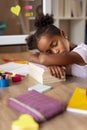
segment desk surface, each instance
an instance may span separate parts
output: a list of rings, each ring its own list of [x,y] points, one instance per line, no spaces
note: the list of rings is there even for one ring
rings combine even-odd
[[[9,87],[5,88],[0,88],[0,130],[11,130],[11,126],[12,122],[18,118],[21,114],[21,113],[12,108],[7,105],[7,102],[8,98],[17,96],[26,92],[28,88],[29,87],[36,84],[37,82],[29,77],[27,75],[21,82],[15,83],[11,83],[11,85]],[[65,111],[64,113],[59,115],[55,117],[50,120],[46,121],[46,122],[41,124],[39,130],[65,130],[87,130],[87,115],[78,114],[76,113],[72,113]],[[45,94],[49,96],[62,101],[66,103],[67,104],[69,100],[70,99],[73,92],[76,87],[82,87],[86,88],[87,86],[87,80],[73,77],[68,77],[66,81],[60,82],[59,83],[47,84],[53,87],[54,88],[49,91],[45,92]],[[17,59],[27,60],[28,58],[28,52],[23,53],[9,54],[0,54],[0,58],[4,58]],[[1,60],[1,63],[3,63],[3,60]]]

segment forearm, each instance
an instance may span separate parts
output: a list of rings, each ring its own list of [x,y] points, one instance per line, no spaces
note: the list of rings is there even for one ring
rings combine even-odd
[[[29,62],[33,62],[45,65],[49,66],[47,65],[55,65],[55,60],[54,56],[52,57],[53,56],[48,54],[42,53],[38,53],[34,54],[31,54],[29,57]]]
[[[29,55],[29,60],[28,58],[29,62],[31,62],[40,63],[39,58],[40,53],[35,53],[37,54],[33,54]]]
[[[30,56],[29,60],[30,62],[34,62],[40,64],[47,65],[45,66],[54,65],[66,65],[67,64],[67,60],[64,60],[68,58],[67,57],[67,56],[60,55],[52,54],[40,53],[38,54],[34,54]],[[65,58],[65,57],[66,57],[66,58]]]
[[[36,63],[45,65],[46,62],[44,61],[47,61],[48,57],[45,53],[37,53],[29,55],[29,62],[35,62]],[[48,63],[47,62],[47,64],[48,64]]]
[[[68,53],[68,51],[65,55],[64,53],[58,54],[51,54],[43,53],[35,54],[31,56],[29,61],[41,64],[48,66],[51,65],[66,66],[67,65],[76,63],[77,64],[84,62],[83,61],[80,56],[76,53],[72,52],[73,53]]]
[[[67,54],[66,56],[64,55],[65,56],[61,55],[57,54],[59,55],[53,54],[40,54],[39,57],[39,63],[47,66],[52,65],[59,65],[59,66],[63,65],[67,65],[68,61],[67,58]]]

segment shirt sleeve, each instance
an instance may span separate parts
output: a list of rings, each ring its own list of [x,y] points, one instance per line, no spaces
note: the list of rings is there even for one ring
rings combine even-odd
[[[87,62],[87,45],[83,43],[81,43],[81,44],[77,46],[77,47],[72,50],[72,51],[77,53],[82,57],[86,64]]]

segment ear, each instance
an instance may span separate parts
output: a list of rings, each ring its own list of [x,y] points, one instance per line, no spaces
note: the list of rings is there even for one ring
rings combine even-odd
[[[68,38],[66,34],[63,30],[59,31],[61,32],[61,36],[65,38],[65,39],[69,39]]]

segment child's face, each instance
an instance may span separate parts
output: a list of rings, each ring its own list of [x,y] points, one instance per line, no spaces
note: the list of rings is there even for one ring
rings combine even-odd
[[[42,36],[41,37],[38,42],[38,49],[43,52],[47,52],[55,54],[64,53],[69,51],[69,44],[68,40],[63,37],[59,36],[55,35],[57,36],[44,35]]]

